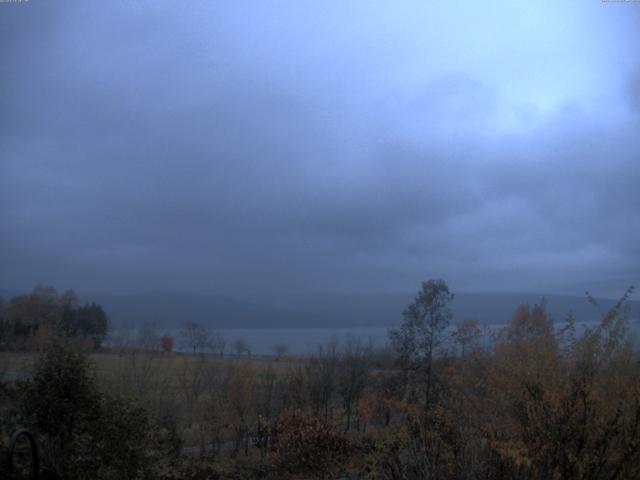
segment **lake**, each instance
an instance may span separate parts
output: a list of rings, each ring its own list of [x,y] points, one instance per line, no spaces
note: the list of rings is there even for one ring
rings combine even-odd
[[[275,328],[253,329],[220,329],[215,331],[224,336],[226,343],[225,353],[233,353],[233,346],[236,341],[243,340],[250,349],[252,354],[262,355],[273,354],[275,345],[286,345],[289,354],[302,355],[316,353],[321,345],[326,346],[331,342],[336,342],[339,350],[351,340],[357,339],[364,345],[372,344],[375,348],[381,348],[388,344],[387,327],[346,327],[344,328]],[[155,331],[160,336],[166,334],[172,335],[176,342],[175,351],[187,351],[186,345],[182,343],[180,329],[159,329]],[[594,327],[598,322],[581,322],[575,324],[578,332],[588,327]],[[504,325],[492,325],[488,327],[489,331],[496,331],[504,327]],[[555,324],[557,328],[564,326],[565,322],[559,322]],[[129,338],[136,336],[128,331]],[[123,332],[115,332],[114,336]]]

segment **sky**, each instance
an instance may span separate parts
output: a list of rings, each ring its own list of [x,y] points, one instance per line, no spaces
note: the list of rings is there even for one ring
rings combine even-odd
[[[505,2],[208,1],[32,0],[0,5],[0,288],[29,289],[39,283],[92,292],[188,291],[240,295],[251,292],[396,292],[416,290],[423,279],[443,277],[454,290],[618,295],[640,281],[640,3],[588,0]]]

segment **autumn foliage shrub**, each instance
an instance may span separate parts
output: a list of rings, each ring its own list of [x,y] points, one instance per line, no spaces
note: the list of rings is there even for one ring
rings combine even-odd
[[[273,431],[273,439],[271,445],[271,461],[276,471],[288,476],[302,475],[300,478],[334,478],[344,470],[349,453],[349,445],[345,437],[330,424],[315,416],[298,413],[284,415],[280,417]]]
[[[566,479],[607,478],[636,478],[640,473],[640,372],[637,355],[625,338],[626,318],[622,309],[624,301],[604,317],[600,325],[577,335],[572,320],[556,333],[542,308],[530,311],[522,308],[517,312],[504,337],[498,341],[492,360],[484,374],[486,388],[478,391],[476,417],[484,419],[482,434],[487,446],[487,466],[492,471],[507,471],[519,478],[561,478]]]

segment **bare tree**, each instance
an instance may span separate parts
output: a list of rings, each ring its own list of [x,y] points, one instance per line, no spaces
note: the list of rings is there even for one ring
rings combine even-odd
[[[275,344],[271,347],[271,348],[275,355],[279,358],[287,354],[289,350],[288,346],[284,343],[283,342],[279,342]]]
[[[233,372],[230,364],[221,362],[207,362],[207,368],[205,371],[205,393],[203,397],[203,405],[199,412],[199,423],[201,441],[209,447],[205,449],[211,454],[217,454],[223,445],[224,436],[224,432],[228,418],[229,384],[229,380]]]
[[[336,339],[332,338],[326,346],[319,345],[318,354],[310,359],[305,368],[307,377],[310,401],[315,414],[324,416],[326,422],[333,413],[332,405],[337,383],[338,356]]]
[[[342,356],[340,360],[340,367],[338,371],[338,390],[342,398],[347,423],[345,429],[348,431],[351,427],[353,414],[361,398],[369,378],[370,360],[372,344],[365,345],[357,338],[353,337],[348,339]]]
[[[214,332],[214,333],[210,335],[208,342],[208,347],[210,352],[223,358],[226,345],[226,339],[222,333],[218,332]]]
[[[256,391],[253,397],[254,405],[253,409],[257,415],[257,419],[255,427],[255,432],[254,445],[259,449],[262,462],[266,457],[271,435],[271,428],[273,420],[280,412],[277,406],[277,376],[276,369],[270,364],[266,369],[262,370],[257,374],[256,382]]]
[[[183,356],[178,360],[180,361],[177,379],[179,390],[183,398],[183,402],[187,415],[187,424],[191,426],[194,422],[197,405],[201,397],[207,391],[207,369],[210,365],[203,357],[194,357]]]
[[[194,355],[199,353],[203,353],[207,347],[209,340],[208,332],[200,323],[188,321],[184,323],[180,334],[184,347],[192,351]]]
[[[160,338],[157,332],[154,324],[150,322],[145,322],[142,326],[138,331],[136,340],[137,346],[145,350],[152,351],[157,351],[160,347]]]
[[[233,347],[235,352],[237,356],[240,356],[246,353],[247,355],[251,355],[251,350],[249,346],[244,339],[240,338],[238,338],[234,343]]]

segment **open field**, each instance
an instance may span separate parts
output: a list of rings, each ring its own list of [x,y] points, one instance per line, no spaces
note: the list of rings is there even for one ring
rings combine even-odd
[[[297,369],[303,368],[304,361],[303,357],[258,355],[237,357],[231,356],[220,357],[211,355],[206,356],[181,353],[162,353],[131,349],[124,352],[94,352],[87,355],[98,387],[106,392],[136,399],[152,412],[170,422],[184,442],[185,451],[194,452],[200,446],[211,445],[211,439],[207,437],[203,423],[204,419],[210,417],[214,409],[227,409],[229,400],[226,390],[230,383],[251,379],[273,384]],[[32,352],[1,352],[0,357],[0,380],[9,381],[25,379],[31,376],[38,353]],[[221,417],[216,427],[223,432],[227,427]],[[216,443],[225,443],[224,437]],[[251,395],[257,393],[251,388]]]

